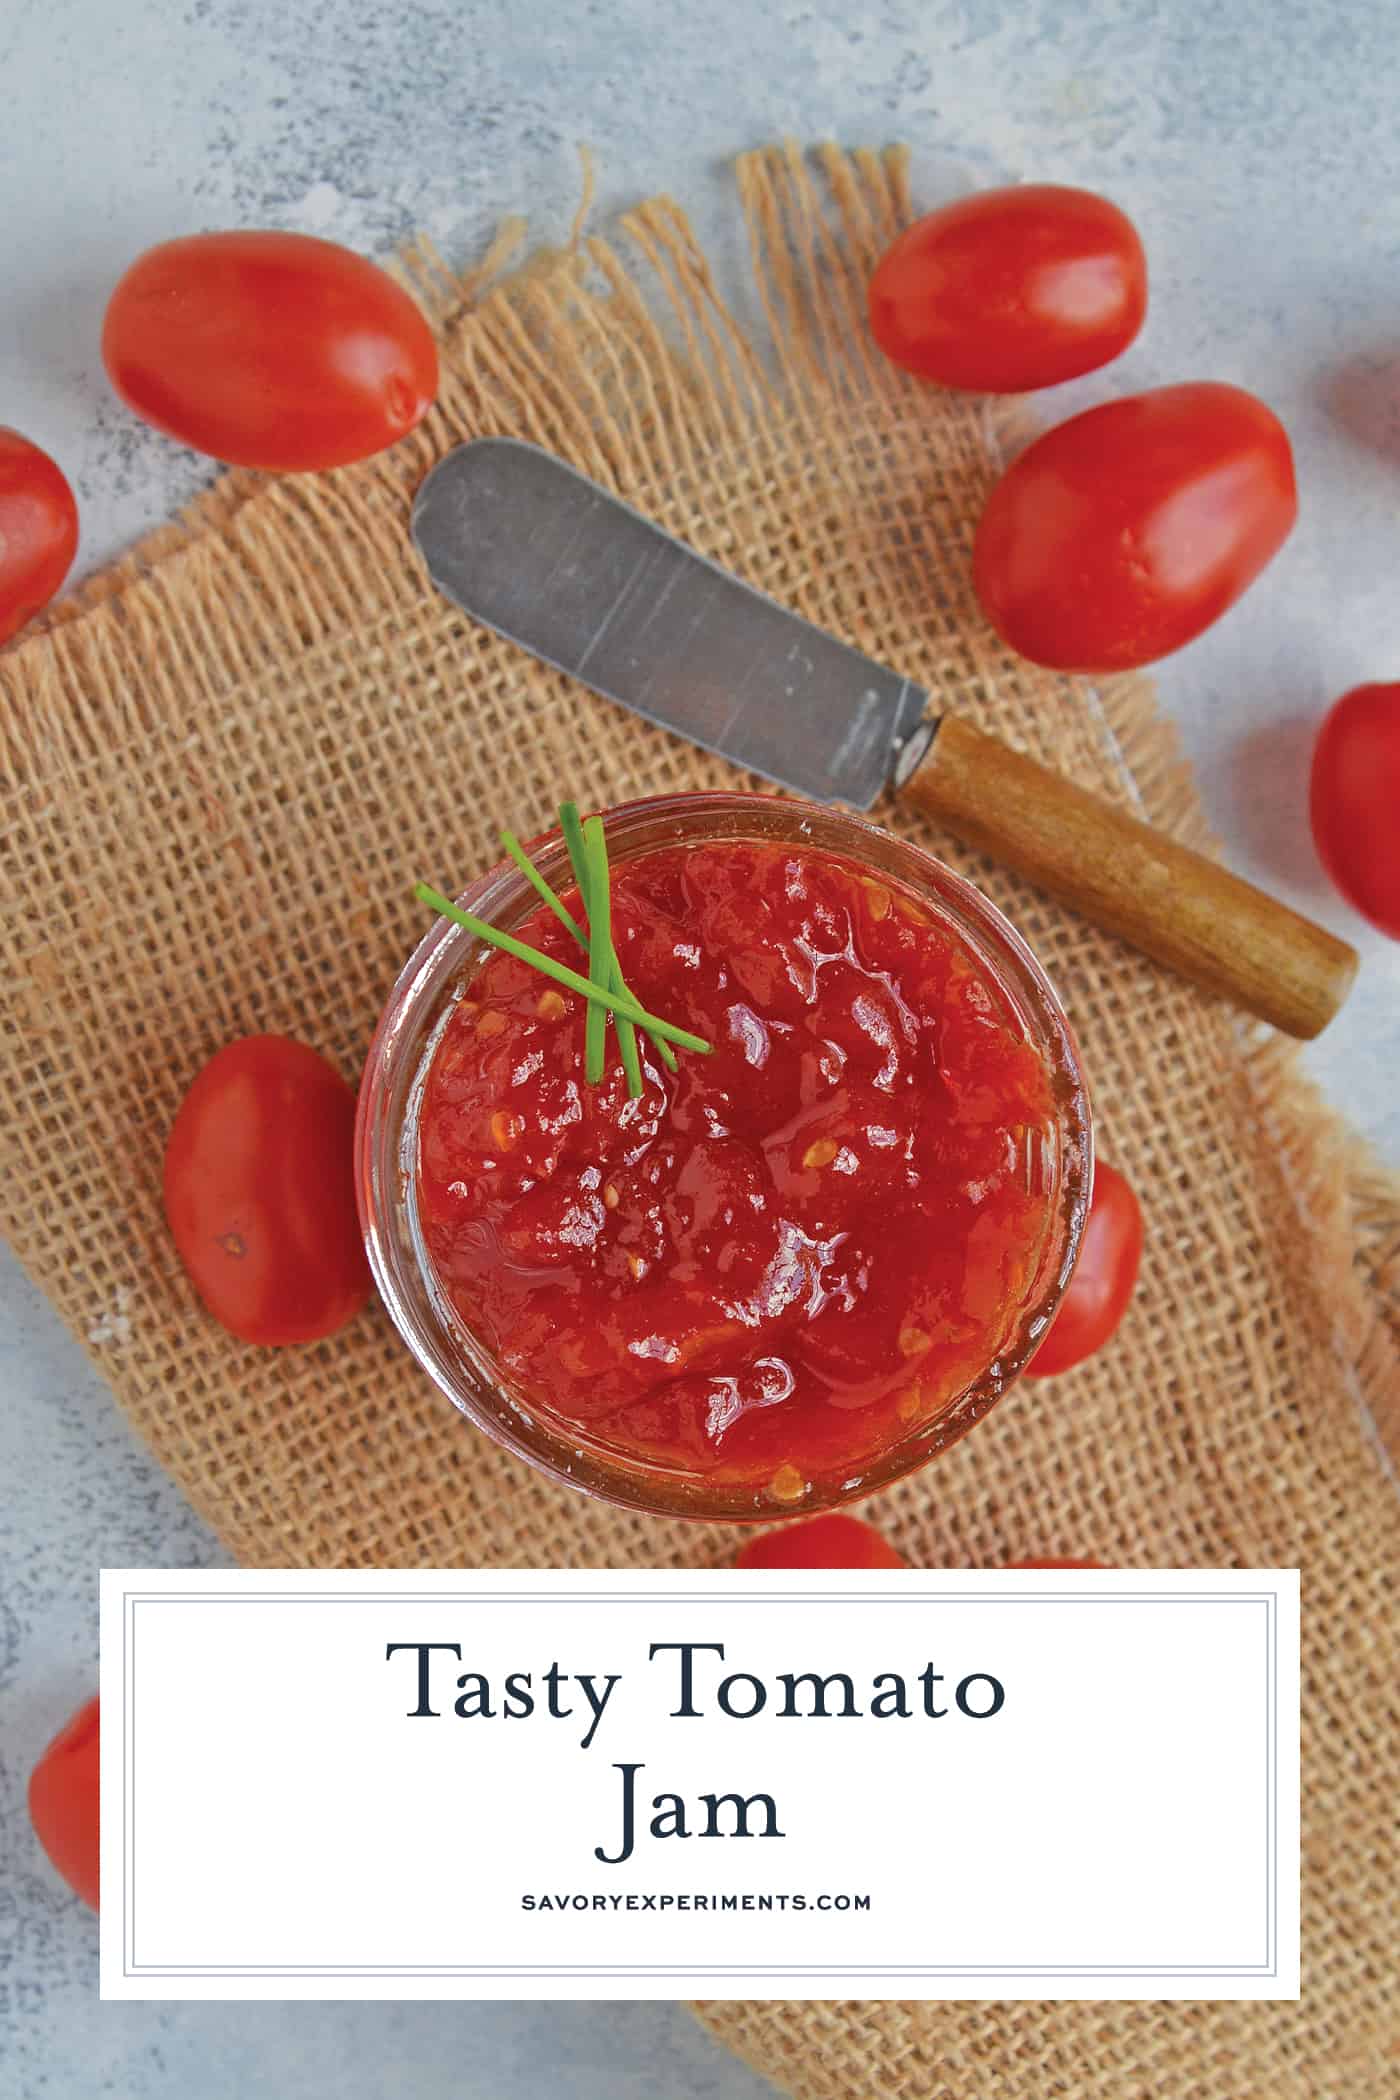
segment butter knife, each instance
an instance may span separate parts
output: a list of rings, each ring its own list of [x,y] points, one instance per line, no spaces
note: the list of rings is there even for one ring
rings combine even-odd
[[[412,534],[436,586],[474,619],[638,715],[802,796],[867,811],[890,788],[910,800],[963,842],[1000,860],[1087,918],[1180,974],[1295,1037],[1314,1037],[1340,1009],[1359,965],[1351,947],[1222,867],[955,716],[932,717],[924,691],[730,574],[550,453],[524,441],[492,436],[458,446],[426,476],[413,503]]]

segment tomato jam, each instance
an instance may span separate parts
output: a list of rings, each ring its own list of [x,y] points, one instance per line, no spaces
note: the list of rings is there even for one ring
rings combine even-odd
[[[647,1010],[708,1039],[711,1054],[682,1051],[671,1073],[639,1030],[645,1091],[631,1100],[612,1033],[603,1083],[584,1081],[584,1001],[497,950],[464,981],[435,1042],[419,1113],[416,1199],[420,1231],[437,1282],[520,1409],[616,1468],[658,1471],[755,1514],[837,1500],[879,1470],[880,1457],[928,1429],[980,1378],[989,1405],[1003,1352],[1019,1343],[1064,1197],[1057,1179],[1052,1071],[1006,988],[949,916],[894,876],[801,841],[724,838],[655,846],[613,866],[611,924],[627,986]],[[576,967],[581,958],[568,933],[543,906],[513,928],[521,939]]]

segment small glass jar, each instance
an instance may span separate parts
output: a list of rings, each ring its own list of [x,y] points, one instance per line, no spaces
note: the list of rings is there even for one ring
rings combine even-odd
[[[613,1503],[661,1514],[739,1522],[813,1513],[891,1484],[950,1446],[991,1409],[1031,1358],[1057,1307],[1077,1256],[1092,1180],[1091,1115],[1075,1044],[1067,1019],[1044,973],[1011,924],[972,885],[919,848],[844,811],[784,798],[735,793],[701,793],[652,798],[617,807],[604,817],[611,869],[665,846],[739,840],[792,845],[833,855],[901,883],[972,952],[1042,1058],[1053,1108],[1027,1168],[1046,1195],[1044,1239],[1015,1304],[1008,1308],[996,1357],[931,1420],[915,1423],[849,1479],[808,1483],[802,1495],[777,1501],[667,1464],[620,1456],[576,1426],[559,1422],[517,1387],[453,1306],[434,1272],[416,1206],[420,1119],[426,1078],[440,1037],[466,982],[490,952],[466,930],[443,918],[433,925],[401,971],[374,1036],[360,1088],[356,1135],[356,1189],[371,1267],[383,1301],[407,1345],[440,1388],[479,1429],[553,1477]],[[515,931],[538,906],[538,897],[509,861],[479,878],[457,901],[492,926]],[[563,842],[554,832],[530,849],[542,874],[559,891],[572,881]]]

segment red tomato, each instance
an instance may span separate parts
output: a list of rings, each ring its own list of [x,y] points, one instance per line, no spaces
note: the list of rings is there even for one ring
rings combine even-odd
[[[1330,878],[1355,909],[1385,934],[1400,940],[1400,683],[1366,685],[1352,690],[1336,701],[1325,719],[1313,753],[1310,794],[1311,823],[1317,849]]]
[[[78,542],[78,513],[72,489],[58,465],[44,452],[13,429],[0,427],[0,643],[9,639],[57,593],[72,563]]]
[[[95,1909],[99,1906],[99,1700],[95,1697],[82,1707],[48,1746],[32,1773],[29,1786],[29,1811],[34,1830],[53,1865],[84,1901]]]
[[[1102,1564],[1092,1560],[1050,1559],[1033,1560],[1007,1564],[1010,1569],[1034,1570],[1039,1569],[1049,1570],[1098,1569]]]
[[[977,531],[973,580],[988,618],[1008,645],[1032,661],[1061,670],[1105,672],[1141,666],[1180,648],[1204,631],[1238,599],[1287,538],[1298,511],[1292,456],[1284,428],[1266,405],[1236,386],[1202,383],[1166,387],[1092,408],[1032,442],[993,489]]]
[[[912,225],[880,259],[869,286],[870,325],[880,347],[896,364],[944,386],[990,392],[1015,392],[1057,384],[1101,366],[1122,353],[1141,328],[1147,301],[1146,260],[1134,225],[1114,204],[1090,191],[1052,185],[1020,185],[977,193],[935,211]]]
[[[370,1275],[358,1221],[353,1176],[354,1093],[334,1068],[309,1047],[273,1034],[237,1040],[216,1054],[196,1077],[175,1118],[164,1157],[164,1197],[167,1216],[181,1258],[210,1311],[230,1332],[251,1343],[280,1345],[319,1340],[339,1330],[360,1310],[369,1295]]]
[[[892,1568],[906,1566],[904,1559],[868,1522],[848,1514],[834,1511],[749,1538],[738,1552],[736,1565],[743,1568],[825,1569]]]
[[[1138,1200],[1125,1177],[1101,1160],[1095,1164],[1093,1194],[1073,1276],[1052,1324],[1025,1376],[1049,1376],[1066,1370],[1097,1352],[1119,1327],[1135,1287],[1143,1245],[1143,1220]]]
[[[145,252],[122,276],[107,306],[102,339],[103,358],[115,390],[135,412],[177,440],[232,464],[276,470],[324,469],[363,459],[400,439],[419,422],[433,401],[438,379],[437,345],[413,298],[376,265],[335,243],[287,232],[221,232],[175,239]]]

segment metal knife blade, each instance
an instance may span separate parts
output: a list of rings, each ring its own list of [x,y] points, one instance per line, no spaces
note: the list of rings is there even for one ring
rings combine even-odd
[[[933,729],[923,721],[927,695],[908,680],[871,661],[699,554],[545,450],[514,438],[482,438],[459,446],[426,476],[413,505],[412,534],[436,586],[471,616],[610,699],[742,767],[813,799],[866,809],[921,756]]]

